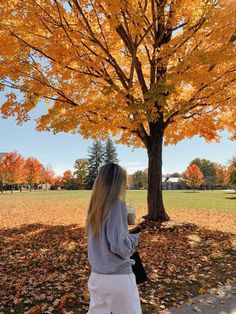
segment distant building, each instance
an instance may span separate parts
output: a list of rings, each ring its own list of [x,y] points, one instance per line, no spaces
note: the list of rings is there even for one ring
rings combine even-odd
[[[165,190],[171,190],[182,189],[183,187],[183,183],[181,183],[182,178],[180,177],[175,177],[163,176],[162,179],[162,189]]]

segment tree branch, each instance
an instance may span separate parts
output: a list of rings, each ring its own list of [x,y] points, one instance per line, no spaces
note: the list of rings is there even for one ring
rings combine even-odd
[[[134,61],[134,64],[135,68],[138,78],[140,84],[142,89],[143,95],[145,95],[148,91],[148,90],[144,77],[142,70],[142,66],[136,54],[137,48],[137,46],[132,42],[130,38],[126,32],[124,28],[121,24],[119,24],[116,30],[125,44],[131,55]]]
[[[128,87],[128,79],[118,64],[116,60],[104,46],[97,38],[94,33],[83,11],[80,5],[77,0],[73,0],[73,1],[76,6],[76,7],[81,15],[84,22],[90,35],[92,38],[94,43],[97,44],[108,57],[110,63],[115,70],[123,86],[127,91]]]

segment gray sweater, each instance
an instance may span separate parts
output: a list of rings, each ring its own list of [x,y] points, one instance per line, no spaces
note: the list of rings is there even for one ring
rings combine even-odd
[[[100,236],[92,236],[91,231],[89,226],[87,233],[88,235],[88,258],[93,272],[104,274],[127,274],[132,273],[132,269],[131,265],[135,262],[130,257],[134,251],[135,247],[138,242],[138,234],[129,234],[128,230],[127,213],[127,209],[124,202],[121,200],[117,200],[112,207],[103,222]]]

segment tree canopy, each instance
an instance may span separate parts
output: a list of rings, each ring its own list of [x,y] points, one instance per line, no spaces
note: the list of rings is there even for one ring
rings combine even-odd
[[[159,120],[165,128],[165,143],[176,143],[183,138],[199,134],[208,140],[219,139],[217,131],[225,128],[231,131],[235,131],[235,121],[232,113],[236,114],[235,103],[235,43],[236,35],[235,30],[236,2],[228,0],[198,0],[194,1],[184,0],[148,0],[109,1],[101,0],[1,0],[0,25],[0,75],[1,89],[6,91],[6,102],[2,104],[1,111],[4,117],[15,115],[19,124],[28,119],[28,114],[42,100],[48,101],[48,112],[37,119],[37,130],[44,130],[81,132],[85,137],[104,137],[111,132],[115,135],[120,134],[121,141],[133,145],[148,145],[152,124]]]

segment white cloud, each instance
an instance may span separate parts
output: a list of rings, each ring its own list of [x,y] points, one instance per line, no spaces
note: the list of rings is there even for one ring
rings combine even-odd
[[[128,174],[132,174],[138,170],[143,170],[148,167],[144,164],[140,162],[136,161],[132,162],[120,162],[121,166],[125,168],[127,170]]]
[[[65,171],[67,170],[71,170],[73,173],[74,169],[70,166],[72,165],[62,164],[57,164],[53,166],[52,167],[56,175],[58,175],[62,176]]]

